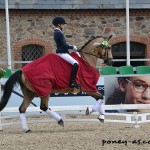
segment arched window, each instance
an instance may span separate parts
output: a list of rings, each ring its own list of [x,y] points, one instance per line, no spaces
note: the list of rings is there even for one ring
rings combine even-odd
[[[146,49],[145,51],[146,46],[143,44],[135,42],[130,42],[130,59],[144,59],[145,57],[145,53]],[[112,50],[113,58],[116,59],[126,59],[126,42],[120,42],[122,43],[118,43],[112,46]],[[116,61],[118,62],[114,62],[113,66],[118,67],[122,66],[126,66],[126,61]],[[130,65],[131,64],[133,66],[139,66],[144,65],[144,61],[131,61]]]
[[[40,57],[44,55],[44,47],[40,45],[36,45],[32,44],[31,45],[27,45],[22,47],[22,61],[31,61],[35,60]],[[22,66],[24,66],[28,63],[23,63]]]

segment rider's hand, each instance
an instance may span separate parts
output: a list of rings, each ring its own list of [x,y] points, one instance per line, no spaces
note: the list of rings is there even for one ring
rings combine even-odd
[[[73,46],[73,50],[77,50],[76,51],[78,50],[77,46]]]

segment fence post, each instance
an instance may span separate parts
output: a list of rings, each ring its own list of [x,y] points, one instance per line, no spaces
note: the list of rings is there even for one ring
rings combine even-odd
[[[138,125],[138,116],[137,112],[133,112],[134,116],[135,126],[135,128],[141,127]]]

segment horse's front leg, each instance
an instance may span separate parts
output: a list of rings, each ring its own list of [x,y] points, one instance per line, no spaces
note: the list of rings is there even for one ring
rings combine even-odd
[[[103,102],[103,95],[102,97],[101,93],[97,92],[93,93],[94,92],[87,92],[88,95],[91,96],[96,99],[96,104],[91,108],[88,107],[86,110],[86,115],[88,115],[94,112],[99,112],[99,114],[98,119],[102,122],[104,122],[104,118],[105,120],[104,116],[105,112]]]
[[[58,123],[58,125],[62,126],[63,127],[64,127],[64,123],[60,115],[53,111],[48,107],[48,103],[50,95],[43,97],[41,97],[41,102],[40,109],[44,111],[46,113],[51,117],[55,119]]]

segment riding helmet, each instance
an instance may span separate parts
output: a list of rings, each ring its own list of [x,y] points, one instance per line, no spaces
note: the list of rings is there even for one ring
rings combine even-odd
[[[54,26],[55,25],[56,27],[56,25],[61,24],[67,24],[64,18],[59,16],[58,16],[54,18],[52,22]]]

